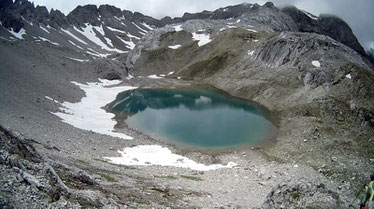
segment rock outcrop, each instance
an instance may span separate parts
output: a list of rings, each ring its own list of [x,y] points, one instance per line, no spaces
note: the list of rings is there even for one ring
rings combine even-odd
[[[330,15],[320,15],[318,18],[304,11],[299,10],[295,7],[286,7],[281,10],[289,15],[297,25],[298,31],[303,32],[311,32],[329,36],[337,41],[342,43],[353,49],[361,55],[366,56],[366,52],[357,40],[348,24],[338,17]]]

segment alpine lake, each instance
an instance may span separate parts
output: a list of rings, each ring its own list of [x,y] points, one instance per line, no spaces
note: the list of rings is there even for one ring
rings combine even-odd
[[[117,95],[116,100],[107,105],[107,111],[115,114],[118,123],[126,123],[127,126],[150,136],[157,136],[171,143],[200,148],[231,148],[249,145],[249,146],[262,144],[275,138],[276,126],[270,118],[271,112],[255,103],[247,100],[232,96],[222,91],[210,86],[201,86],[197,86],[174,89],[137,89],[123,92]]]

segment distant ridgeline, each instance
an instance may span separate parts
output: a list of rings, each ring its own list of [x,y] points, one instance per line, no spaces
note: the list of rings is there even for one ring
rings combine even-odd
[[[162,27],[168,24],[180,23],[195,19],[228,20],[240,17],[249,13],[265,17],[262,20],[270,22],[275,21],[279,26],[273,27],[274,31],[311,32],[326,35],[348,46],[365,57],[367,56],[363,48],[359,43],[349,27],[344,21],[339,18],[331,16],[324,16],[316,17],[306,12],[293,7],[289,7],[281,9],[276,8],[270,1],[263,6],[256,4],[242,4],[218,9],[214,11],[205,11],[198,13],[186,13],[181,17],[174,18],[166,17],[160,20],[139,13],[121,9],[108,5],[103,5],[99,7],[93,5],[79,6],[66,16],[58,10],[54,10],[48,11],[46,7],[42,6],[34,6],[34,4],[26,0],[0,0],[0,20],[2,26],[0,30],[0,38],[8,40],[23,39],[28,41],[43,42],[47,42],[57,47],[66,47],[83,53],[93,58],[98,57],[103,57],[115,53],[126,53],[133,49],[142,36],[151,30]],[[283,17],[286,22],[278,22],[277,17]],[[264,16],[269,10],[273,11],[271,16]]]

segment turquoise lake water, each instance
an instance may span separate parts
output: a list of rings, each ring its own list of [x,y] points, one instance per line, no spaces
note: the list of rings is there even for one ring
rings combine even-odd
[[[109,110],[115,114],[131,127],[149,135],[156,135],[170,141],[192,146],[205,147],[232,147],[249,144],[257,144],[268,137],[271,134],[275,127],[272,123],[266,116],[265,111],[260,106],[245,100],[231,96],[216,89],[212,88],[185,88],[181,89],[138,89],[125,92],[119,94],[114,102],[109,105]]]

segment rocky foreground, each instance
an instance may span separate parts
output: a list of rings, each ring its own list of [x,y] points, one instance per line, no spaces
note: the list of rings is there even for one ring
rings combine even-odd
[[[20,0],[22,7],[0,0],[0,12],[4,26],[1,30],[0,53],[0,126],[0,207],[5,208],[348,208],[359,206],[358,197],[369,173],[373,171],[374,155],[373,137],[374,133],[374,74],[373,67],[349,27],[339,18],[328,16],[317,17],[292,7],[279,9],[269,2],[263,6],[246,4],[195,14],[186,14],[181,18],[165,18],[161,21],[109,7],[80,7],[67,17],[53,13],[39,17],[31,5]],[[132,141],[78,128],[64,122],[54,113],[63,112],[64,102],[78,103],[88,95],[78,84],[98,82],[98,78],[119,79],[123,82],[116,86],[135,86],[141,88],[172,88],[197,84],[212,85],[233,95],[257,102],[272,111],[278,130],[276,138],[269,144],[217,151],[197,150],[171,144],[162,139],[149,136],[120,124],[114,130],[132,136]],[[166,166],[133,166],[113,164],[105,157],[119,157],[118,150],[139,145],[160,145],[178,154],[208,165],[235,162],[237,167],[203,171]],[[102,42],[90,42],[89,37],[80,33],[90,27]],[[23,39],[15,39],[10,32],[22,28],[27,31]],[[121,45],[114,34],[126,33],[127,45]],[[132,50],[127,53],[113,54],[104,58],[100,56],[117,50]],[[144,22],[160,27],[149,32],[144,25],[138,28]],[[9,19],[9,8],[16,19]],[[26,10],[29,15],[22,20],[21,16]],[[40,41],[38,37],[48,37],[48,41]],[[96,44],[106,44],[108,50]],[[50,17],[58,15],[54,23]],[[84,16],[85,12],[95,15]],[[117,31],[109,31],[117,26]]]

